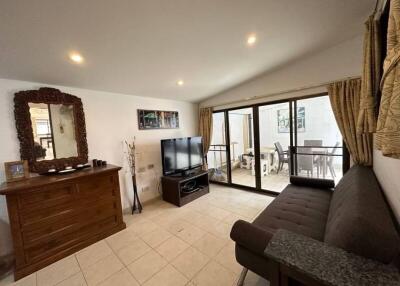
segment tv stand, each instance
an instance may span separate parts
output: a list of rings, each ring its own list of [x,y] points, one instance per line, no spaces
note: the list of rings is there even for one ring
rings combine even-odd
[[[172,177],[185,178],[199,173],[200,171],[201,173],[201,169],[195,169],[191,170],[187,170],[175,173],[176,174],[167,175],[168,177]]]
[[[185,176],[162,176],[162,182],[163,198],[164,200],[180,207],[208,193],[209,193],[209,186],[208,171],[201,171]]]

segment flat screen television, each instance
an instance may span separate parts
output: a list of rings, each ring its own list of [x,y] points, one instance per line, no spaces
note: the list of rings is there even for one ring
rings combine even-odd
[[[161,140],[162,166],[163,164],[163,174],[166,175],[183,174],[190,170],[198,168],[203,165],[203,150],[202,137],[187,137],[185,138],[180,138]]]

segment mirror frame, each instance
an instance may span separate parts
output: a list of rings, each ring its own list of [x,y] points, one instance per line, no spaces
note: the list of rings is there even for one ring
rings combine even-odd
[[[14,98],[14,112],[17,132],[20,143],[20,155],[22,160],[27,160],[31,172],[40,173],[47,173],[49,169],[54,168],[58,170],[63,170],[67,166],[75,166],[79,164],[84,164],[88,162],[88,148],[86,134],[85,116],[81,99],[77,97],[60,91],[59,89],[45,87],[38,90],[28,90],[15,93]],[[29,103],[61,104],[68,105],[73,105],[73,110],[78,157],[58,158],[51,160],[36,161],[34,150],[34,143],[32,123],[31,119]]]

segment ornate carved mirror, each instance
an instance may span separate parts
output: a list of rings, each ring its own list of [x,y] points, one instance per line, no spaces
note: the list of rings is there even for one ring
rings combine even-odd
[[[29,162],[30,172],[45,173],[50,169],[62,170],[69,166],[74,167],[79,164],[85,164],[88,160],[88,150],[86,136],[85,120],[82,102],[79,97],[64,93],[57,89],[51,88],[41,88],[38,90],[32,90],[17,92],[14,98],[15,115],[16,125],[20,146],[21,159]]]

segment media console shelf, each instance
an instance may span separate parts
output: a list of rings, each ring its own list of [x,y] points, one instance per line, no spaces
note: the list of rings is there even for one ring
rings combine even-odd
[[[168,202],[178,206],[182,206],[208,193],[209,193],[209,186],[208,171],[201,171],[197,173],[187,176],[178,177],[172,176],[163,176],[162,181],[163,199]],[[193,190],[187,190],[185,193],[185,186],[189,185],[195,186]]]

